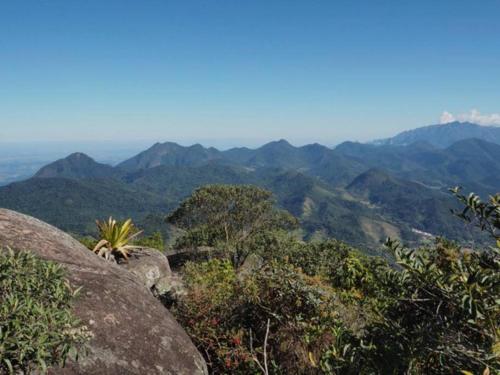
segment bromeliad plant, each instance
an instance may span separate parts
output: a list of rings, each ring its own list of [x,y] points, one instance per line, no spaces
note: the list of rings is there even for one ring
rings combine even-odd
[[[129,219],[122,223],[118,223],[114,218],[110,217],[107,222],[96,220],[96,223],[101,239],[96,245],[93,250],[96,254],[103,257],[107,260],[117,260],[117,258],[122,257],[127,260],[130,253],[133,249],[139,248],[139,246],[129,245],[132,240],[143,232],[141,231],[135,231],[135,227],[131,219]]]

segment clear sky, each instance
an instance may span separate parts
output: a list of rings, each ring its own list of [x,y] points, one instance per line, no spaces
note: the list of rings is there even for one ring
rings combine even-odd
[[[473,108],[484,122],[500,124],[495,114],[500,112],[500,0],[393,0],[389,1],[321,0],[246,1],[134,0],[0,0],[0,141],[63,141],[102,140],[133,141],[138,140],[196,142],[219,145],[254,144],[285,137],[295,144],[314,142],[332,144],[345,140],[365,140],[392,135],[398,131],[439,122],[441,117],[466,119]]]

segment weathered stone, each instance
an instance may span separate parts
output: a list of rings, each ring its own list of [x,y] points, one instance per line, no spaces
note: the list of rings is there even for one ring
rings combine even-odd
[[[143,248],[133,251],[128,260],[129,261],[120,263],[120,266],[130,271],[149,289],[153,289],[160,279],[171,276],[172,273],[170,269],[167,257],[158,250],[149,248]]]
[[[251,253],[253,254],[248,255],[243,263],[240,267],[238,271],[238,275],[241,277],[244,277],[252,274],[256,272],[260,269],[261,269],[264,263],[264,261],[262,257],[256,254]]]
[[[181,296],[185,295],[187,292],[183,281],[181,276],[177,273],[172,273],[172,275],[164,277],[159,280],[155,286],[155,292],[159,295],[168,295],[169,299],[176,300]]]
[[[127,262],[122,262],[118,264],[136,275],[138,280],[142,283],[157,297],[168,306],[179,299],[178,298],[186,293],[185,287],[181,276],[177,273],[171,271],[168,258],[158,250],[150,248],[140,248],[131,254]]]
[[[53,368],[51,374],[187,374],[207,374],[206,365],[202,357],[183,330],[163,306],[132,273],[95,255],[70,236],[47,224],[31,217],[0,208],[0,246],[8,246],[14,249],[24,249],[32,251],[42,258],[60,263],[67,269],[69,281],[75,286],[82,286],[82,290],[75,303],[74,312],[88,327],[94,336],[89,345],[89,352],[77,362],[69,362],[64,369]]]

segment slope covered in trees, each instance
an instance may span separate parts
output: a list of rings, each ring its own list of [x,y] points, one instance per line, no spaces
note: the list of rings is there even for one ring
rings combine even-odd
[[[463,249],[451,242],[441,239],[425,247],[409,250],[392,241],[387,242],[387,249],[398,266],[392,266],[382,259],[362,256],[359,251],[335,240],[308,242],[299,241],[293,233],[285,231],[289,220],[273,207],[268,195],[251,187],[216,186],[204,187],[185,200],[171,216],[171,220],[182,224],[188,231],[177,244],[184,247],[187,239],[198,246],[209,246],[210,252],[201,260],[187,262],[181,270],[186,284],[186,293],[176,299],[171,309],[205,357],[211,373],[244,374],[256,373],[273,374],[442,374],[455,373],[487,374],[500,372],[500,357],[498,332],[500,317],[500,248],[485,248],[478,252]],[[455,192],[466,207],[456,215],[487,230],[494,241],[499,241],[500,219],[500,195],[484,203],[475,195],[465,197]],[[253,212],[247,200],[256,194],[260,195],[258,203],[263,208]],[[267,223],[258,220],[260,214],[278,219]],[[231,223],[230,236],[224,229],[226,223]],[[207,236],[203,229],[215,229]],[[259,231],[251,230],[257,224]]]
[[[333,149],[318,144],[296,147],[283,140],[269,143],[257,149],[240,148],[222,151],[197,145],[185,147],[172,143],[157,144],[116,167],[100,164],[83,154],[75,154],[42,168],[35,178],[0,188],[0,205],[36,216],[66,230],[80,234],[87,234],[93,230],[93,219],[113,215],[118,218],[133,217],[149,232],[156,231],[163,215],[174,207],[195,189],[206,184],[250,184],[266,188],[275,194],[278,204],[296,216],[302,224],[302,234],[305,239],[334,237],[371,249],[377,249],[387,236],[399,238],[406,243],[413,244],[429,239],[425,233],[444,235],[459,241],[483,240],[458,223],[448,220],[448,212],[454,205],[447,188],[460,184],[467,189],[485,195],[497,193],[500,182],[500,145],[476,139],[468,139],[456,143],[445,149],[438,149],[427,143],[420,142],[405,146],[380,146],[346,142]]]

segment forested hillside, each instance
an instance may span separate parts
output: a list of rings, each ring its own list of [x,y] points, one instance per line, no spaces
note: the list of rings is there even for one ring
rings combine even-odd
[[[370,249],[378,249],[386,237],[399,238],[409,245],[427,241],[434,236],[441,235],[460,241],[482,241],[481,237],[465,228],[463,223],[449,220],[448,213],[456,204],[448,192],[449,188],[458,185],[484,195],[494,194],[500,185],[500,145],[476,139],[466,139],[458,142],[442,150],[423,141],[404,146],[387,145],[383,146],[346,142],[333,149],[318,144],[296,147],[283,140],[267,144],[257,149],[239,148],[222,151],[197,145],[185,147],[172,143],[157,144],[115,167],[97,163],[85,154],[76,153],[44,167],[31,179],[0,188],[0,206],[31,214],[75,234],[92,234],[94,219],[112,215],[118,218],[133,217],[138,223],[142,223],[147,233],[160,229],[168,236],[168,229],[159,225],[163,217],[196,188],[208,184],[253,184],[273,191],[279,205],[300,219],[303,237],[307,239],[321,239],[333,237]]]

